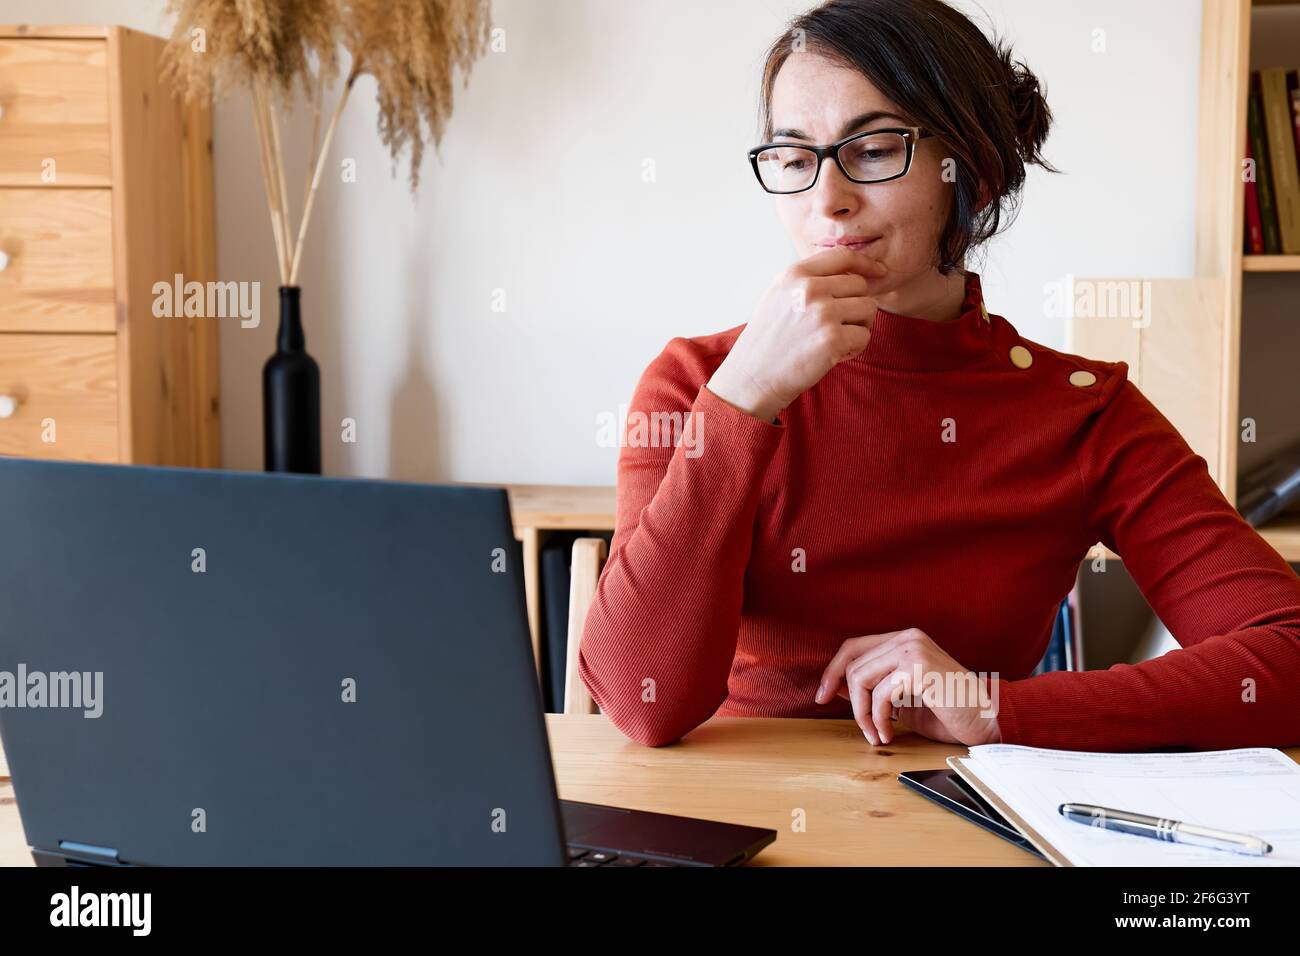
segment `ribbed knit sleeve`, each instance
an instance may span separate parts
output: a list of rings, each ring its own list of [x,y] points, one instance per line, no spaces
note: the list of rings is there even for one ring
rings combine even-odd
[[[1145,598],[1182,648],[1138,665],[1118,664],[1105,671],[1052,673],[999,685],[999,722],[1003,742],[1061,749],[1115,751],[1176,747],[1222,749],[1243,746],[1288,746],[1300,743],[1300,577],[1240,516],[1209,475],[1205,459],[1195,454],[1169,422],[1127,378],[1127,365],[1117,362],[1118,370],[1099,387],[1097,408],[1083,432],[1077,461],[1085,498],[1085,519],[1093,536],[1118,554]]]
[[[652,747],[673,742],[711,717],[727,697],[744,596],[744,578],[751,551],[763,477],[784,433],[784,425],[759,421],[717,397],[703,384],[711,376],[711,362],[686,339],[674,339],[642,376],[631,403],[618,463],[616,528],[609,558],[601,575],[580,644],[579,675],[602,711],[629,738]],[[679,421],[688,440],[671,444],[661,439]],[[687,414],[695,431],[684,431]]]

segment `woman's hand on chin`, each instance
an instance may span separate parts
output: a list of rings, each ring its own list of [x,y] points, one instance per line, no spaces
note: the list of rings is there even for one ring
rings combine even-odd
[[[1001,741],[992,676],[968,671],[918,628],[846,639],[824,671],[815,700],[824,705],[837,695],[851,701],[855,720],[872,745],[891,743],[898,725],[934,740],[971,746]]]
[[[861,353],[867,347],[877,311],[876,299],[869,295],[870,284],[889,273],[884,264],[842,246],[817,253],[783,271],[769,287],[754,314],[706,385],[717,397],[762,421],[771,422],[797,397],[824,377],[835,365]]]

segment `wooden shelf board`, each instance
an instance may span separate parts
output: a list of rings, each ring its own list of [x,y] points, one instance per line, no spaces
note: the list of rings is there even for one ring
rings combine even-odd
[[[1300,255],[1245,255],[1243,259],[1243,269],[1247,272],[1300,272]]]

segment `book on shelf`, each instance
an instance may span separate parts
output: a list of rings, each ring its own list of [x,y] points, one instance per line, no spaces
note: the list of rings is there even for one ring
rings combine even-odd
[[[1278,254],[1280,250],[1277,215],[1274,206],[1271,165],[1264,129],[1261,86],[1259,73],[1251,73],[1247,113],[1248,136],[1250,144],[1250,154],[1254,161],[1254,179],[1261,222],[1263,254]]]
[[[1265,125],[1273,170],[1275,202],[1278,217],[1282,253],[1287,254],[1300,254],[1300,169],[1298,169],[1289,85],[1294,73],[1281,68],[1269,68],[1261,71],[1261,80]]]
[[[1265,245],[1261,215],[1258,185],[1255,178],[1247,178],[1245,186],[1245,210],[1246,218],[1245,227],[1246,255],[1265,255]],[[1254,159],[1255,153],[1248,133],[1247,137],[1246,154],[1248,164]]]
[[[1300,70],[1288,73],[1288,85],[1293,134],[1296,148],[1297,159],[1300,160]]]
[[[1253,255],[1300,254],[1300,71],[1281,68],[1269,68],[1251,72],[1247,105],[1247,160],[1253,160],[1254,176],[1246,181],[1244,251]]]

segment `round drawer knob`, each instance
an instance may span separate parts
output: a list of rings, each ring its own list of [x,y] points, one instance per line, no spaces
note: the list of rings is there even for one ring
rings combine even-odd
[[[1,249],[0,251],[0,271],[4,271],[11,262],[11,257]]]
[[[16,410],[18,405],[18,401],[15,397],[8,395],[0,395],[0,419],[10,418]]]

